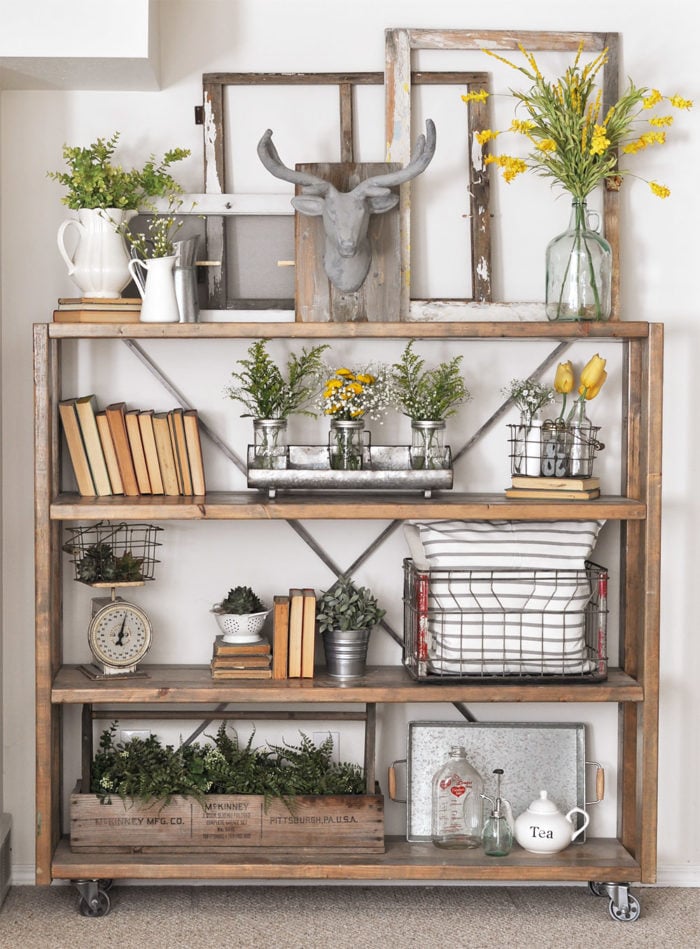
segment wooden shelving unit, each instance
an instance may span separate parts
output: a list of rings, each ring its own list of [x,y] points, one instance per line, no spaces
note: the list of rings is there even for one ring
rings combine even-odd
[[[656,860],[662,367],[663,329],[660,324],[610,322],[601,324],[477,323],[324,324],[300,323],[139,324],[126,326],[46,324],[35,325],[36,543],[37,884],[48,884],[54,879],[152,878],[165,879],[298,879],[453,881],[461,880],[655,882]],[[255,492],[213,493],[200,498],[84,498],[60,492],[58,412],[61,341],[73,339],[166,339],[182,341],[269,338],[329,339],[370,338],[617,340],[624,349],[622,480],[620,495],[584,502],[507,500],[501,495],[450,493],[429,499],[397,494],[281,498],[270,502]],[[620,608],[620,657],[603,683],[510,684],[495,680],[470,684],[414,682],[403,668],[372,667],[363,679],[341,687],[323,674],[311,680],[214,682],[205,666],[146,666],[148,679],[93,681],[62,661],[61,602],[61,539],[65,521],[110,519],[137,520],[400,519],[426,517],[549,519],[603,518],[621,522]],[[61,827],[61,722],[66,705],[94,706],[179,704],[203,710],[223,702],[254,704],[339,703],[507,702],[615,703],[619,710],[619,823],[617,839],[592,839],[544,861],[517,848],[509,857],[493,862],[476,850],[454,856],[426,845],[388,837],[385,855],[340,857],[249,856],[72,854]]]

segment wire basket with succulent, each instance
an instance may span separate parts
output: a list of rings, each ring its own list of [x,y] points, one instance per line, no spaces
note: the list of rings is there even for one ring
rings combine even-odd
[[[263,639],[260,634],[266,619],[271,612],[250,586],[239,585],[230,589],[225,597],[211,608],[213,612],[225,642],[242,644],[259,642]]]
[[[608,61],[608,48],[584,64],[582,42],[573,62],[560,77],[550,80],[544,77],[534,56],[520,45],[526,64],[519,65],[491,50],[483,51],[525,76],[530,84],[526,90],[510,89],[520,113],[504,132],[488,128],[475,136],[483,147],[501,135],[511,133],[527,143],[527,154],[486,154],[484,163],[498,167],[507,183],[529,170],[560,185],[572,198],[571,219],[568,229],[552,241],[547,248],[546,311],[548,319],[566,320],[607,319],[611,311],[611,248],[598,231],[598,216],[587,209],[587,197],[603,182],[609,190],[619,190],[624,177],[633,173],[618,160],[620,151],[625,159],[666,143],[667,131],[675,120],[667,109],[689,110],[693,103],[679,95],[664,96],[658,90],[630,83],[615,102],[604,102],[599,82],[601,71]],[[671,193],[668,187],[652,179],[647,183],[654,195],[664,199]],[[464,101],[486,101],[489,93],[484,89],[461,96]]]
[[[395,402],[400,411],[410,418],[412,427],[411,466],[416,469],[450,467],[450,451],[444,444],[444,433],[446,426],[446,419],[456,413],[457,407],[471,398],[461,371],[462,356],[460,355],[429,368],[425,368],[425,360],[414,352],[412,339],[405,348],[398,362],[392,366],[392,383]]]
[[[368,644],[371,631],[383,618],[386,611],[380,606],[376,597],[368,587],[357,586],[350,577],[342,576],[317,599],[316,614],[317,627],[323,638],[327,671],[332,677],[349,678],[363,675],[365,670]]]

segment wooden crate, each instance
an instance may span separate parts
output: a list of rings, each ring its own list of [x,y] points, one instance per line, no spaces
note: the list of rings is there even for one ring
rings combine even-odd
[[[211,852],[232,853],[249,850],[266,850],[299,852],[384,853],[384,799],[378,788],[375,795],[297,796],[289,807],[277,798],[266,803],[261,795],[207,795],[201,804],[195,798],[176,796],[166,805],[161,802],[145,804],[129,799],[122,801],[117,795],[104,805],[95,794],[82,794],[77,787],[70,804],[71,848],[74,852],[95,853],[106,851],[150,853]]]

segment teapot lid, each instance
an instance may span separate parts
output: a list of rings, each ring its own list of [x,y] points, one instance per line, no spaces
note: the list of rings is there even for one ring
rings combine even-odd
[[[528,810],[531,812],[539,814],[555,814],[559,813],[558,809],[554,803],[548,797],[547,790],[541,790],[539,798],[532,802]]]

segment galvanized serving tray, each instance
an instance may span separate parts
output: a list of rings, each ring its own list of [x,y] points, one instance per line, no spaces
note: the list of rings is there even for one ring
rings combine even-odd
[[[583,808],[585,803],[585,726],[581,723],[488,723],[418,721],[409,723],[407,761],[407,840],[416,842],[429,841],[431,837],[432,776],[447,759],[451,747],[458,745],[465,747],[467,759],[483,778],[487,795],[494,797],[496,789],[495,768],[503,768],[502,796],[511,803],[514,818],[527,809],[543,789],[563,814],[575,806]]]
[[[449,468],[412,469],[410,461],[410,450],[408,446],[373,446],[365,448],[363,454],[363,467],[357,471],[331,469],[327,446],[289,446],[286,468],[260,468],[254,466],[255,457],[254,446],[248,446],[247,482],[249,487],[267,490],[270,497],[274,497],[276,489],[353,489],[374,490],[397,489],[422,491],[427,498],[434,489],[451,489],[453,484],[453,471],[449,449],[447,455]]]

